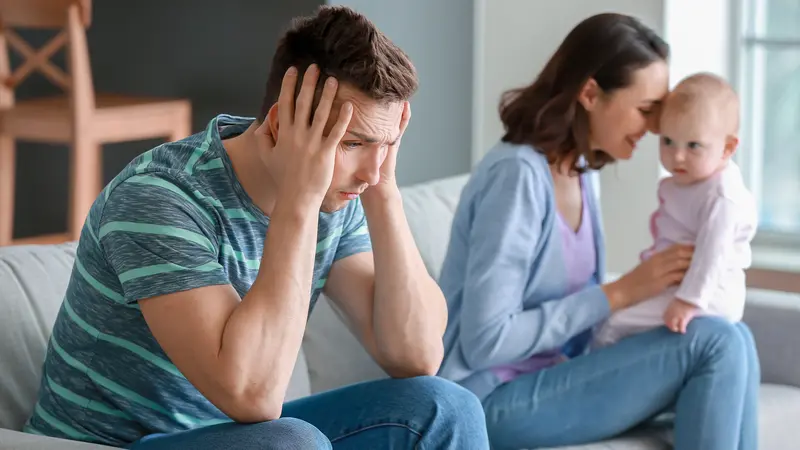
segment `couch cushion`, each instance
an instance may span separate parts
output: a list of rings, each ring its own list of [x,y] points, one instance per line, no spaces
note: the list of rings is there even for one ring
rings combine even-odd
[[[442,267],[449,242],[452,221],[460,198],[461,192],[469,177],[468,173],[456,176],[419,184],[401,189],[403,199],[404,211],[417,246],[428,271],[434,278],[438,279]]]
[[[765,450],[778,450],[800,448],[800,434],[797,429],[800,422],[800,388],[782,385],[770,384],[762,384],[760,393],[759,416],[759,448]]]
[[[747,293],[747,300],[743,320],[751,329],[757,345],[761,368],[762,382],[769,383],[790,385],[800,387],[800,294],[781,292],[750,288]]]
[[[75,254],[75,244],[64,244],[53,246],[16,246],[0,248],[0,312],[0,362],[0,424],[0,428],[20,429],[31,412],[36,399],[47,342],[67,285]]]
[[[30,415],[36,400],[47,343],[69,279],[75,255],[76,243],[41,246],[13,246],[0,248],[0,340],[0,424],[0,428],[19,430]],[[311,391],[305,356],[301,350],[286,395],[287,401],[308,395]]]
[[[672,450],[672,446],[664,439],[652,432],[635,432],[628,435],[613,439],[607,440],[585,445],[570,446],[542,449],[543,450]]]
[[[114,447],[82,442],[67,440],[29,434],[16,431],[0,429],[0,450],[112,450]]]

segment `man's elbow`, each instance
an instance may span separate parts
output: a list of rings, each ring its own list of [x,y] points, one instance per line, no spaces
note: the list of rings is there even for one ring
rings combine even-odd
[[[381,366],[388,375],[393,378],[408,378],[422,376],[434,376],[438,373],[443,357],[443,346],[441,345],[433,345],[426,349],[416,352],[412,352],[403,357],[385,358]]]
[[[274,388],[263,386],[256,388],[251,387],[247,388],[243,386],[237,389],[235,388],[227,389],[218,405],[219,409],[235,422],[242,423],[257,423],[275,420],[281,417],[284,397]]]
[[[422,364],[418,363],[416,364],[410,364],[391,366],[388,365],[383,367],[384,371],[392,378],[410,378],[424,376],[435,376],[438,372],[439,364]]]
[[[255,423],[266,422],[278,419],[282,413],[282,403],[277,402],[266,399],[258,399],[252,397],[248,398],[231,399],[228,404],[220,408],[229,418],[238,423]]]

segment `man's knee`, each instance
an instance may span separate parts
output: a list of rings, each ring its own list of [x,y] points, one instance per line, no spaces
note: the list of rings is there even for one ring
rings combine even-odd
[[[409,394],[417,398],[419,403],[435,408],[438,413],[448,417],[452,416],[470,420],[485,421],[482,405],[478,399],[472,392],[453,382],[437,376],[425,376],[409,379],[407,387]]]
[[[486,428],[486,419],[482,404],[472,392],[455,383],[440,377],[431,376],[414,378],[407,385],[413,396],[417,398],[417,408],[426,408],[418,411],[417,418],[429,417],[425,433],[430,442],[446,442],[445,448],[483,449],[488,447],[488,438]]]
[[[257,425],[264,428],[264,437],[261,448],[272,450],[312,449],[314,450],[333,449],[329,440],[321,431],[311,424],[302,420],[289,417],[259,424]]]

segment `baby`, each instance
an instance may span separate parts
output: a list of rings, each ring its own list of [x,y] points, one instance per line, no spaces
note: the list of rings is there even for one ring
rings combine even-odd
[[[658,189],[659,206],[651,217],[650,226],[654,241],[652,246],[641,254],[642,261],[676,243],[693,244],[695,248],[691,264],[680,285],[669,288],[655,297],[613,314],[597,331],[595,346],[606,346],[629,335],[665,325],[674,332],[685,333],[690,320],[699,315],[720,316],[734,322],[742,319],[746,292],[745,271],[751,263],[750,243],[757,228],[757,209],[753,195],[746,189],[740,169],[731,158],[738,145],[739,102],[736,93],[725,81],[714,75],[702,73],[683,79],[665,99],[660,120],[660,161],[671,175],[660,182]]]

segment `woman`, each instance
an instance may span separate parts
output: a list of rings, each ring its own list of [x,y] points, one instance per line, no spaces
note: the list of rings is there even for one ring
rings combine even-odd
[[[638,303],[680,281],[691,260],[692,248],[675,246],[647,260],[614,282],[603,282],[603,236],[591,173],[616,159],[630,159],[638,142],[656,120],[658,103],[668,90],[667,45],[653,32],[633,18],[616,14],[603,14],[586,19],[570,33],[533,84],[505,95],[499,111],[507,133],[476,169],[464,190],[454,220],[450,243],[440,282],[449,304],[450,317],[445,339],[446,357],[439,374],[472,390],[483,401],[492,446],[496,449],[535,448],[585,443],[613,437],[671,409],[675,412],[675,449],[756,449],[757,434],[757,395],[760,378],[755,346],[747,327],[713,318],[694,319],[685,334],[672,333],[664,327],[627,338],[610,347],[590,351],[593,328],[615,311]]]

